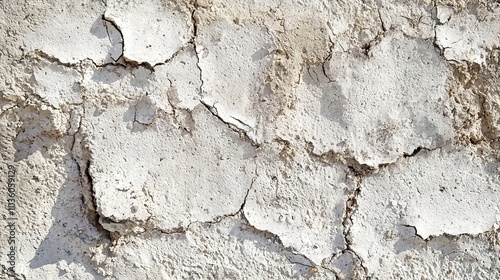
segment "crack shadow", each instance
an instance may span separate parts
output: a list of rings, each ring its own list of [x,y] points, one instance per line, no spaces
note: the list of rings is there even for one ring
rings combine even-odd
[[[81,172],[80,167],[74,158],[72,157],[71,150],[74,144],[74,136],[66,136],[64,140],[67,154],[63,157],[64,171],[66,178],[62,185],[57,189],[58,193],[50,214],[52,225],[44,238],[37,247],[35,255],[29,262],[29,268],[34,269],[40,268],[46,265],[55,264],[65,260],[68,264],[75,263],[82,268],[84,272],[91,275],[96,279],[105,279],[94,270],[91,259],[90,248],[96,244],[101,244],[108,238],[100,231],[85,217],[87,206],[84,197],[84,188],[81,178]],[[60,277],[70,272],[60,268]]]

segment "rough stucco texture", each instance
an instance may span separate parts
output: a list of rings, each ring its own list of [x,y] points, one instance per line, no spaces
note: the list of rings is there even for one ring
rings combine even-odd
[[[312,0],[227,1],[223,0],[81,1],[25,1],[0,0],[0,165],[0,279],[420,279],[500,279],[500,2],[491,0],[346,1]]]

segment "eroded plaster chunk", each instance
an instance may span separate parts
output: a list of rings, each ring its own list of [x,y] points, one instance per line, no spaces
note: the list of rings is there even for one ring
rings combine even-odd
[[[323,65],[306,69],[297,90],[296,109],[287,111],[282,125],[278,130],[280,135],[292,141],[298,134],[313,144],[315,153],[322,154],[330,151],[352,157],[361,163],[373,166],[394,161],[403,154],[410,154],[419,147],[434,148],[439,147],[453,136],[453,129],[450,116],[451,110],[447,92],[447,76],[449,72],[447,65],[441,58],[431,43],[406,37],[399,33],[393,33],[381,39],[380,43],[371,48],[367,56],[363,54],[336,53]]]

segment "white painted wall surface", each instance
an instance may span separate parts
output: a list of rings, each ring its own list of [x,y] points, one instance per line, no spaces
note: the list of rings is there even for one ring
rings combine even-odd
[[[24,1],[0,0],[0,52],[0,249],[1,279],[500,279],[500,2],[490,0],[348,1],[298,0],[270,1],[182,0]]]

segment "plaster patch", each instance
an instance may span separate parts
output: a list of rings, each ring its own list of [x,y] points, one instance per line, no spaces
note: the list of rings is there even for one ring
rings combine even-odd
[[[217,114],[225,121],[245,130],[251,139],[258,140],[257,132],[261,113],[259,109],[259,97],[264,90],[266,73],[272,59],[275,46],[266,28],[255,25],[238,26],[227,21],[220,21],[199,29],[196,40],[198,57],[200,57],[199,65],[202,71],[203,87],[203,101],[217,110]],[[235,61],[242,62],[236,65]]]
[[[465,11],[455,15],[449,15],[449,20],[444,24],[436,26],[436,43],[443,47],[445,59],[459,61],[463,60],[473,62],[479,64],[484,64],[489,50],[500,47],[500,8],[496,7],[493,11],[484,13]]]
[[[287,111],[278,134],[292,142],[296,135],[304,136],[305,140],[312,143],[316,154],[323,154],[330,151],[352,157],[361,163],[373,166],[394,161],[404,154],[410,154],[419,147],[434,148],[442,145],[453,137],[450,107],[447,92],[448,85],[447,78],[448,69],[446,64],[435,51],[431,43],[408,38],[397,32],[383,38],[379,44],[370,49],[369,56],[341,53],[334,54],[324,65],[307,69],[297,89],[296,109]]]
[[[378,271],[381,265],[378,260],[395,258],[393,250],[398,250],[399,246],[394,239],[402,235],[410,227],[410,235],[418,235],[422,238],[426,239],[432,236],[470,234],[476,235],[492,229],[498,222],[500,196],[498,187],[500,183],[499,170],[500,166],[495,162],[485,162],[470,148],[449,148],[431,152],[421,151],[415,156],[400,161],[393,167],[365,179],[361,187],[361,194],[358,200],[359,207],[353,216],[352,235],[354,241],[353,248],[361,255],[370,271]],[[393,245],[385,244],[379,245],[379,241],[362,242],[368,240],[383,240]]]
[[[86,59],[90,59],[97,64],[111,63],[121,55],[121,40],[120,35],[114,27],[109,23],[102,20],[102,13],[97,6],[88,10],[74,9],[64,9],[62,13],[47,21],[33,31],[27,34],[24,39],[24,43],[29,51],[34,51],[39,50],[51,56],[55,57],[63,63],[77,63]]]
[[[434,39],[434,20],[432,16],[433,9],[431,1],[418,1],[408,2],[390,1],[392,2],[384,1],[377,1],[377,10],[382,31],[387,31],[396,29],[401,31],[408,36],[424,39]]]
[[[159,110],[148,126],[138,122],[138,105],[125,106],[121,105],[101,111],[89,108],[81,129],[87,134],[92,155],[90,173],[93,179],[97,209],[103,217],[109,219],[111,224],[126,222],[132,222],[139,225],[166,230],[186,226],[195,221],[211,221],[218,217],[238,212],[254,177],[254,149],[224,124],[214,117],[200,104],[191,112],[194,123],[193,133],[187,133],[172,123],[172,117]],[[141,110],[145,110],[143,104],[155,104],[150,102],[139,101]]]
[[[340,166],[327,166],[314,162],[304,154],[298,154],[290,161],[286,163],[276,159],[283,155],[272,151],[262,151],[261,158],[258,162],[258,175],[248,196],[244,209],[245,216],[252,225],[259,229],[271,232],[279,236],[284,245],[295,249],[318,265],[325,259],[345,249],[342,221],[344,214],[345,202],[349,193],[354,187],[353,182],[345,181],[346,173]]]

